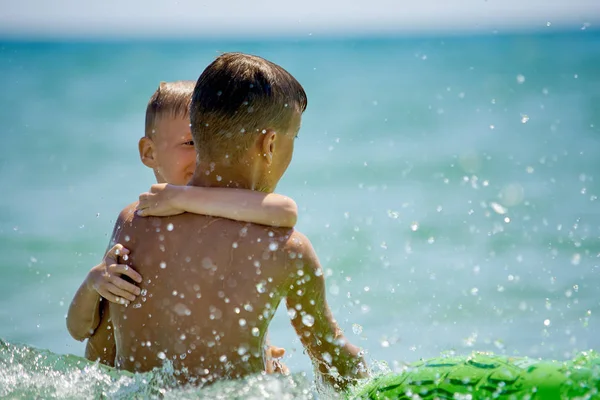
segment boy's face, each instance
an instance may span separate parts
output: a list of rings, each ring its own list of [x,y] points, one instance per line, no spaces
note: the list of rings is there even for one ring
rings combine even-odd
[[[190,124],[188,116],[182,117],[160,116],[155,120],[154,134],[153,138],[144,137],[140,141],[139,146],[140,156],[144,164],[154,170],[156,177],[158,183],[168,183],[176,185],[186,185],[192,177],[194,173],[196,165],[196,153],[191,134]]]

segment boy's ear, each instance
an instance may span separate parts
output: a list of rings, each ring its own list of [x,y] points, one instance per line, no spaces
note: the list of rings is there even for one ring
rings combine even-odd
[[[260,136],[260,147],[262,155],[264,156],[267,163],[267,165],[271,165],[273,158],[274,149],[275,145],[274,145],[276,138],[277,140],[277,135],[275,131],[272,130],[268,130]]]
[[[151,138],[146,137],[142,137],[139,141],[138,146],[140,158],[144,165],[150,168],[155,169],[157,165],[157,161],[155,155],[155,145]]]

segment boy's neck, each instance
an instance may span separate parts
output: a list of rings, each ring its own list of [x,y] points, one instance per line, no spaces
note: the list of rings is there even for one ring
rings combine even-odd
[[[207,187],[214,187],[235,188],[255,190],[255,185],[251,176],[251,166],[244,168],[239,165],[234,166],[212,163],[203,163],[197,165],[196,169],[193,176],[188,185],[192,186]]]

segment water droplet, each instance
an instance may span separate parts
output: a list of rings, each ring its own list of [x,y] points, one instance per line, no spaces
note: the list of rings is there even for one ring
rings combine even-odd
[[[252,312],[253,310],[252,304],[251,306],[248,302],[247,304],[244,305],[244,309],[249,312]]]
[[[238,243],[237,242],[233,242],[232,244],[232,248],[238,248]]]
[[[160,262],[160,267],[161,269],[165,269],[167,265],[166,266],[166,262],[162,261],[164,262]]]
[[[525,76],[521,74],[517,75],[516,79],[518,84],[523,84],[525,81]]]
[[[297,314],[296,310],[292,309],[289,309],[287,312],[290,319],[292,319],[296,318]]]
[[[264,281],[260,281],[256,286],[257,292],[260,293],[265,293],[266,291],[266,282]]]
[[[202,264],[203,268],[210,270],[215,271],[217,270],[217,266],[212,262],[211,258],[207,257],[204,257],[202,260]]]
[[[240,318],[239,321],[239,325],[242,327],[246,326],[246,320],[242,318]]]
[[[238,347],[237,353],[241,356],[245,354],[246,354],[247,350],[247,348],[243,346],[239,346],[241,347]]]
[[[410,227],[413,232],[418,230],[419,228],[419,226],[417,222],[413,222],[410,226]]]
[[[219,359],[220,361],[224,363],[225,362],[227,361],[227,357],[226,355],[222,355]]]
[[[521,118],[521,122],[522,124],[526,124],[529,120],[529,116],[527,115],[522,115]]]
[[[302,321],[304,325],[308,327],[312,327],[314,324],[314,318],[313,316],[309,314],[305,314],[302,318]]]
[[[399,216],[399,212],[390,210],[387,211],[388,217],[389,217],[393,219],[397,219]]]
[[[278,244],[275,242],[271,242],[269,245],[269,250],[274,251],[276,251],[278,248]]]
[[[186,335],[185,334],[181,334],[180,336],[180,340],[182,340],[182,341],[186,339]]]
[[[550,325],[550,321],[549,319],[545,319],[547,320],[543,320],[545,321],[543,322],[545,326],[549,326]]]
[[[167,230],[169,231],[173,231],[174,227],[175,226],[171,223],[170,222],[167,226]]]
[[[257,327],[253,327],[251,331],[251,332],[254,337],[258,337],[260,333],[259,329]]]
[[[157,355],[158,358],[162,360],[166,359],[166,354],[163,352],[159,352]]]
[[[329,353],[325,352],[323,353],[322,354],[323,359],[326,363],[331,364],[332,362],[332,357]]]
[[[500,215],[506,214],[507,210],[506,208],[499,204],[495,202],[491,202],[490,205],[490,206],[493,210],[495,212],[498,214],[502,214]]]
[[[382,347],[387,348],[391,345],[390,344],[388,340],[387,339],[383,339],[380,343]]]
[[[353,333],[357,335],[360,335],[362,333],[363,329],[363,327],[359,324],[354,323],[352,326]]]
[[[181,303],[177,303],[174,307],[174,311],[177,315],[182,316],[187,316],[191,315],[191,310],[185,305]]]
[[[575,253],[572,257],[571,260],[571,264],[574,265],[579,265],[581,261],[581,255],[579,253]]]

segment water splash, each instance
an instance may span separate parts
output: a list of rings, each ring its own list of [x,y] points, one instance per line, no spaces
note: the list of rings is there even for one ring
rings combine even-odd
[[[174,370],[168,361],[163,368],[146,373],[135,374],[110,368],[73,355],[58,355],[46,350],[40,350],[23,345],[7,343],[0,338],[0,398],[39,398],[50,399],[54,398],[67,399],[95,398],[110,399],[288,399],[315,399],[314,386],[303,373],[284,375],[251,376],[240,380],[219,382],[207,387],[177,387]]]

